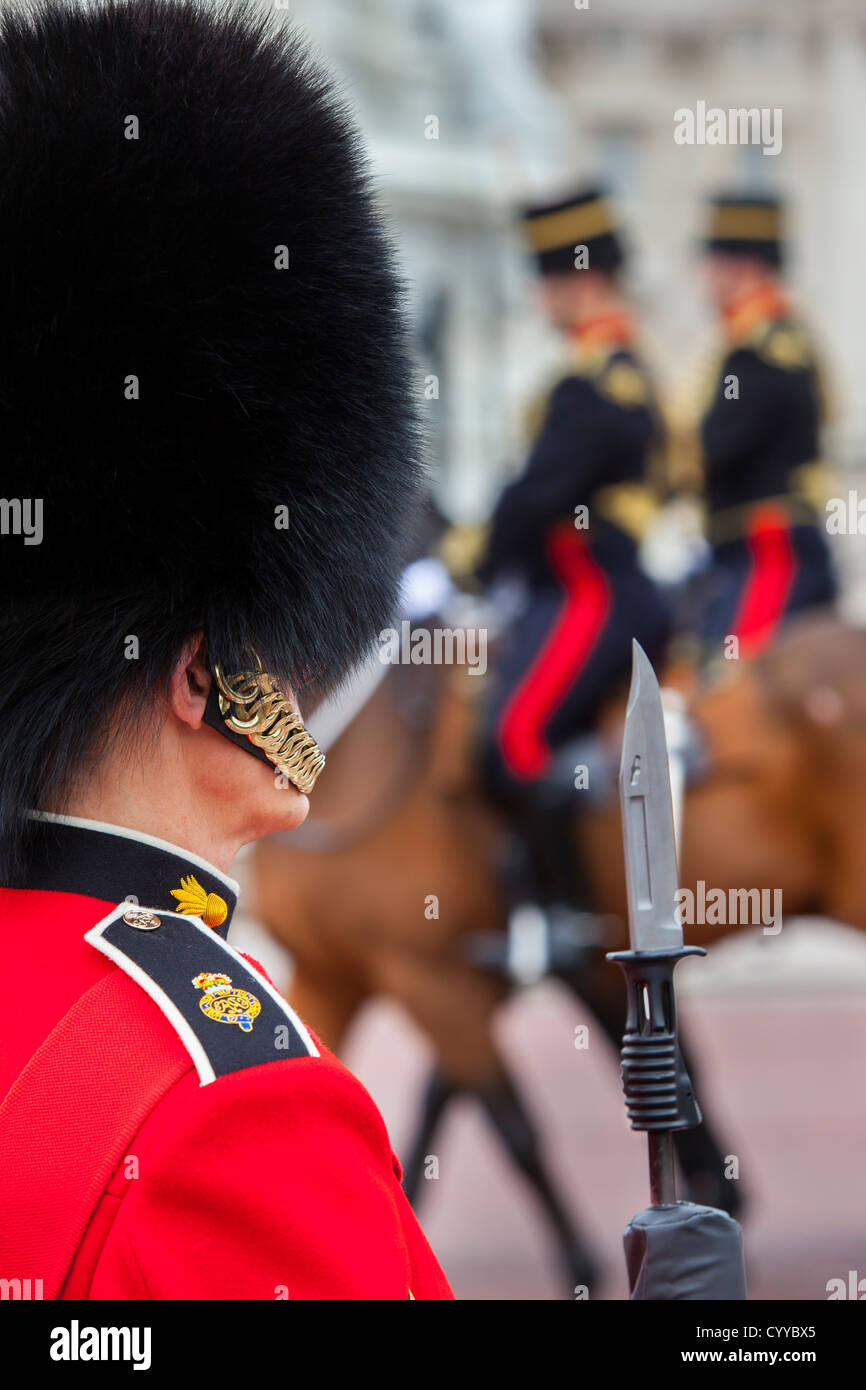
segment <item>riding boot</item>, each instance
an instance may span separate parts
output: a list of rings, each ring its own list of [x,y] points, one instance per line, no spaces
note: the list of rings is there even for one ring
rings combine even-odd
[[[544,903],[578,906],[579,886],[576,865],[577,852],[574,834],[574,806],[569,803],[550,804],[529,795],[525,811],[526,838]]]

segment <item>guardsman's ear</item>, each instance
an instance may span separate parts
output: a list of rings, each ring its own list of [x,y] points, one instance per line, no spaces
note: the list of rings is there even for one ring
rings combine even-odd
[[[205,709],[213,678],[204,660],[204,634],[201,629],[193,632],[184,647],[172,673],[169,688],[169,703],[173,714],[184,723],[195,729],[202,725]]]

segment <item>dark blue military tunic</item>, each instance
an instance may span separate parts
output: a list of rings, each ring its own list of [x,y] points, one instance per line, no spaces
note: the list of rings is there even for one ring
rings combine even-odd
[[[558,382],[550,397],[525,470],[504,492],[494,513],[488,551],[479,573],[487,581],[509,571],[520,574],[528,590],[528,604],[506,640],[490,710],[486,768],[492,781],[542,778],[554,750],[594,723],[607,692],[629,673],[633,636],[650,651],[659,650],[668,629],[663,597],[639,566],[637,543],[654,505],[648,477],[651,452],[659,434],[649,380],[627,341],[620,335],[581,352],[575,370]]]

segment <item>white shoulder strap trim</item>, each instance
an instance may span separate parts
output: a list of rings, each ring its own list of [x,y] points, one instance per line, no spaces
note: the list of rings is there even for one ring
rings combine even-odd
[[[105,938],[104,931],[130,908],[130,903],[121,903],[85,933],[84,939],[111,960],[141,987],[156,1004],[183,1041],[195,1065],[202,1086],[215,1080],[215,1073],[206,1052],[189,1024],[171,998],[145,970]],[[320,1057],[319,1051],[305,1026],[289,1004],[256,967],[196,917],[157,909],[146,909],[161,918],[173,919],[199,932],[255,978],[261,989],[267,992],[293,1026],[310,1056]]]

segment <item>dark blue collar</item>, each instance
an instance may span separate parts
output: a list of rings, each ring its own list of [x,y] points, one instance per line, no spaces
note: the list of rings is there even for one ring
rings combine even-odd
[[[28,869],[21,882],[10,886],[71,893],[97,898],[115,904],[127,900],[146,907],[196,916],[225,939],[239,893],[239,885],[203,859],[171,843],[124,828],[79,818],[34,813],[34,832],[28,853]]]

